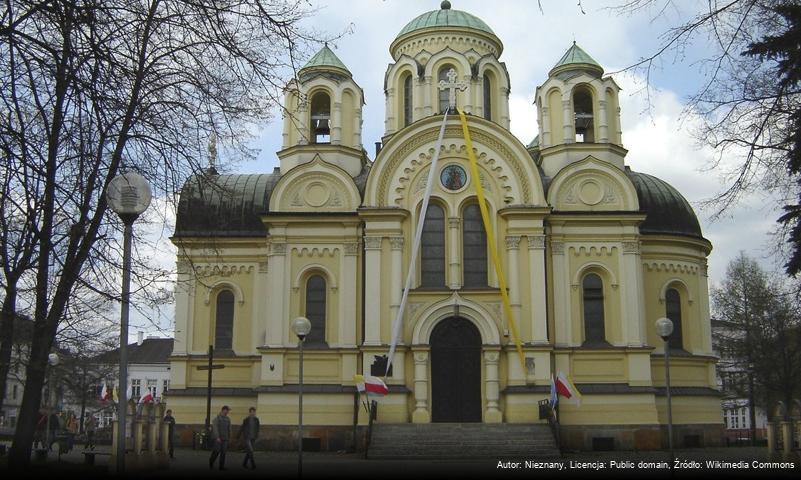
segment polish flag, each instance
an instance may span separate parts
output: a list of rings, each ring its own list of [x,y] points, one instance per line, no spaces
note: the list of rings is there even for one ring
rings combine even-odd
[[[143,403],[153,402],[153,398],[152,393],[148,390],[144,395],[140,397],[139,402],[139,404],[145,404]]]
[[[355,375],[354,378],[357,388],[360,393],[366,393],[370,396],[384,396],[388,394],[388,388],[384,382],[380,378],[371,376]]]
[[[556,392],[560,395],[566,398],[575,400],[576,405],[580,407],[581,399],[581,394],[572,382],[560,371],[556,379]]]
[[[101,392],[100,396],[102,402],[107,402],[110,398],[111,397],[110,393],[106,384],[104,382]]]

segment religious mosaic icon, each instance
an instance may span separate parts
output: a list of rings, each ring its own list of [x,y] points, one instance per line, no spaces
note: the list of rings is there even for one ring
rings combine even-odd
[[[445,167],[442,171],[440,177],[441,183],[447,190],[456,191],[461,189],[467,184],[467,175],[464,169],[458,165],[453,164]]]

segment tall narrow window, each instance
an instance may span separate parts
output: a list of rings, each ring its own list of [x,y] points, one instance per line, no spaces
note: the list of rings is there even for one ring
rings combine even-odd
[[[486,287],[488,284],[487,273],[487,240],[481,216],[479,205],[473,204],[466,207],[463,212],[463,251],[464,287]]]
[[[403,111],[404,126],[409,126],[412,122],[413,100],[413,92],[412,94],[413,86],[412,75],[410,74],[405,77],[404,82],[404,88],[403,92],[404,96]]]
[[[439,110],[440,114],[444,114],[449,108],[449,89],[439,89],[439,81],[449,82],[448,73],[450,69],[455,68],[450,65],[445,65],[439,70],[438,77],[437,88],[439,92]]]
[[[585,87],[577,87],[573,95],[573,102],[575,118],[575,128],[576,142],[594,142],[594,127],[593,100],[590,91]]]
[[[681,302],[681,298],[679,292],[675,289],[672,288],[667,290],[665,295],[666,311],[666,317],[670,319],[673,323],[673,332],[669,338],[668,344],[671,349],[683,349]]]
[[[318,345],[325,344],[326,310],[326,281],[321,275],[313,275],[308,279],[306,287],[306,317],[311,321],[311,330],[305,341],[307,344]]]
[[[484,118],[488,120],[492,120],[492,84],[491,79],[489,74],[484,74],[483,79],[483,106]]]
[[[593,272],[584,277],[582,286],[583,292],[584,326],[585,344],[596,344],[605,342],[603,284],[601,278]]]
[[[330,143],[330,130],[331,104],[329,95],[324,92],[318,92],[313,95],[311,103],[311,139],[313,143]]]
[[[428,206],[424,222],[421,243],[421,286],[426,287],[443,287],[445,284],[445,220],[444,211],[442,207],[433,203]]]
[[[232,350],[234,307],[234,294],[229,290],[223,290],[217,295],[216,310],[215,333],[215,341],[214,345],[216,350]]]

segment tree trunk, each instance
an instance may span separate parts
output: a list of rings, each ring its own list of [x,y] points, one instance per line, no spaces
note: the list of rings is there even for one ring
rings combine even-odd
[[[3,302],[2,311],[0,318],[0,410],[2,410],[4,399],[6,398],[8,377],[11,365],[11,357],[13,346],[14,322],[16,314],[16,302],[17,296],[16,283],[16,279],[8,279],[8,284],[5,290],[5,298]]]
[[[756,436],[756,411],[754,378],[753,373],[749,373],[748,377],[749,383],[749,395],[748,399],[749,403],[749,411],[750,433],[750,442],[752,446],[756,446],[757,441]]]

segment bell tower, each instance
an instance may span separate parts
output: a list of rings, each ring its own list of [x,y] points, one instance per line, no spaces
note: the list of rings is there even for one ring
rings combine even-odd
[[[549,78],[536,89],[536,104],[538,113],[539,133],[538,138],[541,163],[546,175],[553,176],[570,163],[582,160],[590,155],[613,164],[623,170],[623,160],[627,151],[623,148],[618,99],[620,88],[610,76],[604,77],[603,68],[574,42],[549,73]]]
[[[298,72],[298,76],[287,85],[284,98],[282,150],[278,152],[281,174],[285,173],[296,166],[311,161],[318,153],[324,161],[339,166],[355,177],[361,172],[364,157],[361,137],[362,111],[364,100],[363,91],[353,79],[350,71],[326,44]]]

